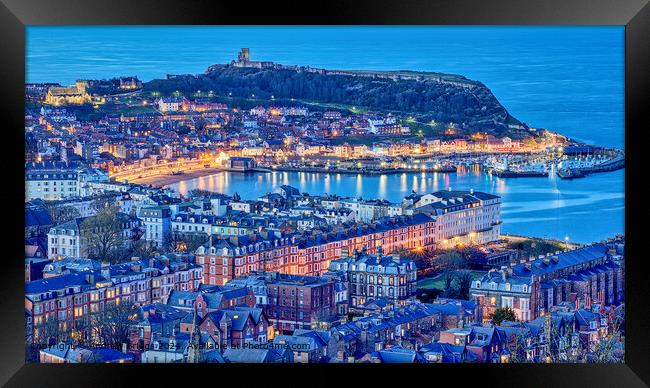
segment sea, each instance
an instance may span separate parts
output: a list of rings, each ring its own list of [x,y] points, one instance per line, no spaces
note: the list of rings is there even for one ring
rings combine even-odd
[[[29,26],[26,32],[26,82],[57,82],[67,86],[77,79],[97,79],[136,75],[143,81],[162,78],[169,74],[198,74],[213,64],[230,62],[242,47],[250,47],[251,59],[332,69],[432,71],[459,74],[484,83],[511,114],[532,127],[552,130],[589,144],[624,149],[624,28],[620,26],[411,26],[335,26],[329,27],[261,26]],[[591,175],[586,178],[568,181],[555,178],[493,178],[472,168],[456,174],[417,173],[375,176],[281,172],[252,174],[222,173],[180,182],[171,186],[184,194],[195,187],[250,197],[263,194],[283,184],[293,185],[312,194],[334,194],[399,201],[411,191],[422,193],[438,190],[481,190],[502,196],[502,230],[507,233],[561,239],[588,244],[624,232],[624,170]]]

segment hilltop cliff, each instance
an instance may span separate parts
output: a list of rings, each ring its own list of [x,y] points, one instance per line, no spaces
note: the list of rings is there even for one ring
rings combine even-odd
[[[402,113],[416,116],[419,121],[426,122],[433,120],[442,123],[454,122],[460,130],[469,132],[480,130],[500,136],[506,135],[516,138],[527,137],[528,133],[523,124],[511,116],[487,87],[480,82],[467,79],[463,76],[438,73],[403,71],[388,72],[374,71],[337,71],[263,63],[259,67],[231,65],[212,65],[204,74],[175,76],[162,80],[152,80],[144,85],[145,91],[155,91],[167,96],[176,90],[185,93],[212,90],[217,95],[235,98],[276,99],[293,99],[313,102],[356,106],[375,111]]]

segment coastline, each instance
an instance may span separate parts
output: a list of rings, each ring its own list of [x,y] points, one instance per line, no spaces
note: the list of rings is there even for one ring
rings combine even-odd
[[[155,187],[162,187],[189,179],[193,179],[215,174],[226,171],[222,168],[203,168],[198,170],[188,171],[180,175],[162,175],[140,178],[129,181],[129,183],[147,185],[151,185]]]
[[[281,172],[294,172],[317,173],[337,174],[370,175],[372,176],[377,175],[391,174],[408,173],[417,173],[421,172],[430,173],[456,173],[456,167],[451,168],[431,169],[432,168],[424,169],[410,169],[400,168],[376,170],[359,170],[337,169],[329,169],[314,167],[307,167],[303,168],[299,167],[277,167],[275,168],[269,168],[270,172],[276,171]]]
[[[281,167],[262,170],[249,171],[243,172],[231,170],[224,168],[202,168],[198,170],[190,170],[180,175],[162,175],[140,178],[128,181],[129,183],[146,185],[150,185],[156,187],[163,187],[183,181],[199,178],[223,172],[238,172],[243,174],[252,173],[293,172],[312,173],[335,174],[351,175],[374,176],[398,174],[403,173],[430,173],[451,174],[456,173],[456,169],[444,169],[435,170],[431,169],[423,170],[406,169],[372,170],[361,171],[357,170],[346,170],[342,169],[338,170],[319,168],[303,168]],[[548,173],[529,173],[524,172],[520,173],[492,173],[491,175],[503,178],[546,177],[548,177]],[[590,173],[611,172],[625,167],[617,167],[619,168],[594,171]],[[490,175],[487,170],[481,172]]]

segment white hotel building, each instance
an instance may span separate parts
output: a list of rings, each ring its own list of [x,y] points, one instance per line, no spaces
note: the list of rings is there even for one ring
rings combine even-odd
[[[440,242],[441,246],[474,243],[481,244],[498,240],[501,226],[500,215],[501,197],[483,192],[467,191],[455,191],[447,190],[422,195],[413,193],[405,198],[403,204],[405,208],[405,214],[423,213],[436,218],[436,232],[435,239]]]
[[[35,163],[26,165],[25,184],[25,202],[38,198],[45,200],[60,200],[72,197],[86,196],[87,194],[84,189],[89,182],[100,182],[109,180],[106,172],[95,168],[83,167],[79,165],[63,163]]]

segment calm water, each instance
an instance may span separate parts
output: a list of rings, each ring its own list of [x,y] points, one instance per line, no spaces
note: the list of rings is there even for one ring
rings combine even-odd
[[[231,61],[240,47],[250,47],[252,59],[329,68],[393,70],[398,69],[438,71],[461,74],[484,83],[514,116],[534,127],[548,128],[589,143],[622,148],[624,141],[624,31],[622,27],[308,27],[28,27],[27,32],[27,82],[57,82],[68,84],[79,78],[108,78],[121,75],[136,75],[143,80],[162,78],[167,74],[201,73],[211,64]],[[619,171],[572,181],[530,178],[506,180],[471,174],[422,176],[418,174],[359,178],[352,175],[331,176],[315,174],[284,173],[252,175],[219,174],[180,184],[179,190],[200,187],[247,196],[267,192],[277,185],[287,183],[314,194],[328,192],[337,194],[384,198],[396,201],[412,190],[423,192],[446,188],[483,190],[504,196],[503,231],[561,238],[567,236],[574,241],[587,242],[623,232],[624,172]]]
[[[195,188],[210,190],[230,194],[239,193],[244,198],[253,198],[271,191],[281,185],[288,184],[312,194],[333,194],[369,198],[380,198],[398,202],[412,191],[422,193],[448,189],[472,189],[502,195],[503,232],[561,239],[568,236],[572,242],[592,242],[623,231],[624,194],[619,186],[623,178],[623,171],[599,174],[582,179],[568,181],[557,178],[531,178],[505,179],[489,176],[478,171],[469,171],[455,174],[421,173],[374,176],[286,172],[244,174],[226,172],[181,182],[169,186],[184,194]]]

